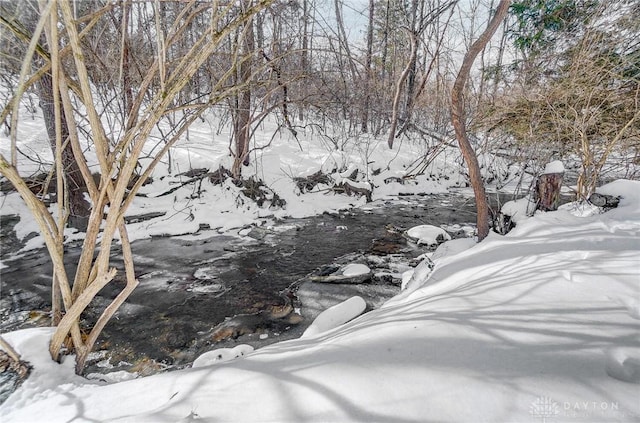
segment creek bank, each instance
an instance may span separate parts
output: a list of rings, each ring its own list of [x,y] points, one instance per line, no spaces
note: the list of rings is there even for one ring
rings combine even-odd
[[[104,330],[88,362],[87,373],[106,380],[105,373],[123,370],[144,375],[187,366],[199,355],[209,350],[247,344],[257,348],[279,341],[299,337],[320,312],[354,295],[364,297],[368,309],[376,308],[399,291],[401,273],[419,262],[418,257],[427,250],[407,241],[403,234],[406,229],[423,224],[441,226],[453,237],[465,236],[472,232],[475,215],[471,198],[453,195],[434,195],[384,202],[374,202],[367,208],[303,219],[289,219],[242,230],[243,236],[213,235],[207,230],[188,238],[159,237],[133,242],[133,249],[139,286]],[[1,315],[0,332],[48,324],[47,314],[50,309],[50,284],[51,266],[44,250],[33,250],[21,254],[14,260],[3,258],[2,281]],[[318,269],[346,266],[351,263],[360,263],[371,268],[370,277],[358,284],[318,284],[308,279]],[[102,306],[118,293],[118,284],[125,284],[119,277],[100,292],[95,304],[82,316],[89,324],[97,318]],[[241,315],[236,331],[231,330],[229,336],[214,336],[215,329]],[[69,244],[66,257],[71,265],[79,256],[81,246]],[[113,264],[122,270],[122,255],[115,249],[112,256]],[[290,313],[272,313],[288,302],[290,297]]]

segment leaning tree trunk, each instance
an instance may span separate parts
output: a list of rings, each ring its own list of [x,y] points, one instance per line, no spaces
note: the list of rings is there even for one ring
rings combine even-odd
[[[469,170],[470,181],[474,191],[477,210],[477,221],[478,241],[482,241],[489,234],[489,209],[483,182],[477,157],[466,132],[466,121],[464,97],[464,89],[470,73],[471,68],[476,57],[484,48],[506,16],[510,5],[510,0],[501,0],[494,15],[485,31],[470,47],[464,59],[454,84],[451,95],[451,117],[457,139],[464,158]]]

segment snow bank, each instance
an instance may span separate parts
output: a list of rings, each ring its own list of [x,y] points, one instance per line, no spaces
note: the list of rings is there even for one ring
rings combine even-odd
[[[435,261],[445,257],[453,256],[475,246],[477,242],[477,238],[473,237],[474,238],[463,238],[453,239],[440,244],[431,256],[431,260]]]

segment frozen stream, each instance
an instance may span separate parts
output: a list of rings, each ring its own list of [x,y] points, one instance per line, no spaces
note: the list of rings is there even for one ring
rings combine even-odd
[[[371,309],[399,291],[399,280],[390,276],[416,264],[415,258],[427,250],[409,243],[393,229],[406,229],[423,223],[443,227],[454,237],[465,236],[475,220],[473,199],[461,193],[403,198],[399,200],[371,203],[368,208],[303,219],[292,219],[239,232],[244,236],[217,235],[213,232],[205,232],[198,237],[182,238],[155,238],[134,242],[133,247],[139,286],[105,329],[94,350],[107,352],[95,354],[88,371],[128,370],[146,373],[188,365],[200,353],[210,349],[243,343],[258,347],[277,341],[298,337],[320,310],[356,294],[364,296]],[[45,250],[34,250],[13,259],[3,256],[3,262],[7,267],[1,270],[1,309],[0,332],[49,323],[51,266]],[[388,275],[376,277],[362,285],[329,285],[304,282],[304,295],[297,295],[300,284],[309,273],[336,263],[345,263],[351,260],[382,266],[373,273]],[[285,303],[288,299],[304,318],[301,322],[273,319],[246,334],[214,342],[212,332],[216,326],[235,315],[260,315]],[[118,292],[124,282],[120,279],[108,285],[100,294],[99,301],[104,303]],[[68,246],[67,259],[72,264],[80,254],[80,246]],[[113,265],[121,268],[121,257],[116,250],[112,258]],[[86,313],[87,321],[95,319],[100,309]],[[4,223],[3,244],[11,242]],[[3,255],[8,249],[3,245]]]

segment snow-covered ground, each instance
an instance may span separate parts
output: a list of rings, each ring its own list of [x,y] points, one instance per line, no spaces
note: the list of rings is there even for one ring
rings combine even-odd
[[[2,423],[43,421],[52,422],[87,421],[177,422],[198,421],[255,422],[351,421],[432,422],[636,422],[640,420],[640,181],[617,181],[602,188],[600,192],[623,196],[619,207],[600,215],[574,205],[518,222],[516,229],[506,236],[491,234],[484,242],[466,249],[458,245],[434,256],[435,268],[430,273],[427,266],[417,268],[405,291],[382,307],[335,328],[318,324],[318,333],[253,351],[243,350],[234,361],[208,360],[209,365],[111,384],[88,381],[73,374],[72,357],[60,365],[52,362],[46,353],[50,329],[32,329],[3,335],[35,368],[29,379],[0,408]]]
[[[284,207],[272,207],[267,203],[260,207],[242,193],[242,189],[227,180],[221,185],[215,185],[208,178],[184,184],[191,178],[182,174],[192,169],[207,169],[213,173],[221,167],[232,169],[232,158],[229,153],[229,128],[218,132],[219,120],[212,114],[192,126],[187,137],[178,142],[165,160],[156,167],[152,175],[153,182],[141,188],[138,197],[127,211],[126,217],[155,213],[166,213],[159,217],[126,225],[131,241],[156,235],[180,235],[194,233],[204,226],[221,232],[267,223],[271,220],[286,217],[305,217],[364,205],[367,199],[362,196],[335,195],[329,185],[321,184],[302,194],[293,178],[309,176],[319,171],[331,176],[333,184],[343,182],[357,170],[357,179],[348,183],[361,188],[373,189],[373,200],[401,194],[445,193],[448,188],[465,186],[466,180],[458,151],[452,148],[446,150],[427,167],[424,174],[405,181],[401,178],[419,164],[429,147],[425,142],[404,140],[393,150],[388,148],[384,139],[364,135],[357,137],[335,134],[332,138],[340,140],[341,151],[315,131],[300,129],[297,140],[288,131],[277,131],[276,121],[265,121],[256,132],[250,166],[242,168],[243,178],[257,178],[287,203]],[[45,169],[52,159],[41,115],[34,115],[21,121],[18,133],[18,149],[30,157],[18,156],[19,171],[26,176]],[[35,220],[26,213],[24,204],[16,192],[8,195],[0,194],[0,215],[17,214],[22,217],[15,229],[19,238],[39,231]],[[0,132],[0,152],[8,158],[10,153],[8,136]],[[27,248],[43,247],[42,237],[29,240]],[[151,138],[148,143],[149,148],[142,157],[150,154],[161,141]],[[66,240],[83,237],[69,230]],[[87,159],[94,162],[91,147],[87,146]],[[509,168],[503,163],[500,173],[509,174]],[[143,157],[140,161],[144,168],[151,160]],[[95,162],[91,169],[99,170]]]

